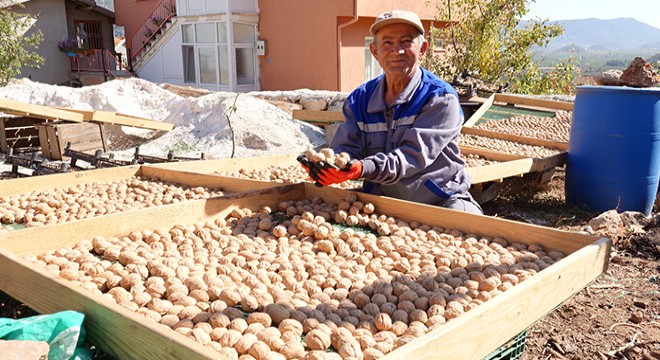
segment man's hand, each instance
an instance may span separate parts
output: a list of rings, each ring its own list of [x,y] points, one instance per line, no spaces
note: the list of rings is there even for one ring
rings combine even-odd
[[[335,167],[330,167],[319,169],[317,175],[319,183],[324,186],[328,186],[334,184],[338,184],[346,181],[358,179],[362,174],[362,162],[359,160],[352,160],[347,164],[347,168],[345,170],[341,170]]]
[[[318,186],[322,186],[319,181],[318,173],[319,169],[317,165],[306,157],[305,155],[298,155],[297,160],[301,165],[304,170],[308,173],[310,182],[312,182]]]

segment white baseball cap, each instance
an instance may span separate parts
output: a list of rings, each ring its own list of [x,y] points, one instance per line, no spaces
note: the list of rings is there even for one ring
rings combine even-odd
[[[376,19],[374,23],[370,28],[371,35],[375,35],[378,30],[384,26],[397,23],[402,23],[411,25],[420,31],[421,34],[424,35],[425,31],[421,21],[419,17],[416,13],[410,11],[404,10],[393,10],[380,14]]]

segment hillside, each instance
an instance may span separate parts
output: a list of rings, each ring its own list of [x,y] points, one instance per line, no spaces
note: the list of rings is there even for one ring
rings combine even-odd
[[[654,27],[631,18],[622,18],[607,20],[603,20],[591,18],[590,19],[572,20],[564,20],[550,21],[551,24],[561,24],[564,28],[564,34],[552,40],[548,46],[542,50],[545,52],[552,52],[564,47],[571,45],[577,45],[586,48],[592,48],[600,50],[632,50],[645,48],[658,50],[660,47],[660,30]],[[529,21],[523,21],[521,25],[526,25]]]

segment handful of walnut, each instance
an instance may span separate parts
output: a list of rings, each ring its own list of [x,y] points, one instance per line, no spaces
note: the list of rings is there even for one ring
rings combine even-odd
[[[318,176],[319,169],[324,169],[333,168],[339,170],[346,170],[350,167],[351,159],[349,154],[344,152],[337,154],[330,148],[324,148],[318,151],[309,148],[305,153],[297,157],[297,159],[303,166],[307,168],[310,175],[315,181],[315,185],[320,186]]]

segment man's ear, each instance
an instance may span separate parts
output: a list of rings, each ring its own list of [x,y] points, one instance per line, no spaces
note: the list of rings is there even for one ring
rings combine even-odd
[[[424,40],[421,45],[420,50],[420,55],[424,55],[429,48],[429,43],[424,38]]]
[[[370,51],[374,57],[377,57],[377,49],[376,45],[372,42],[369,44],[370,50]]]

